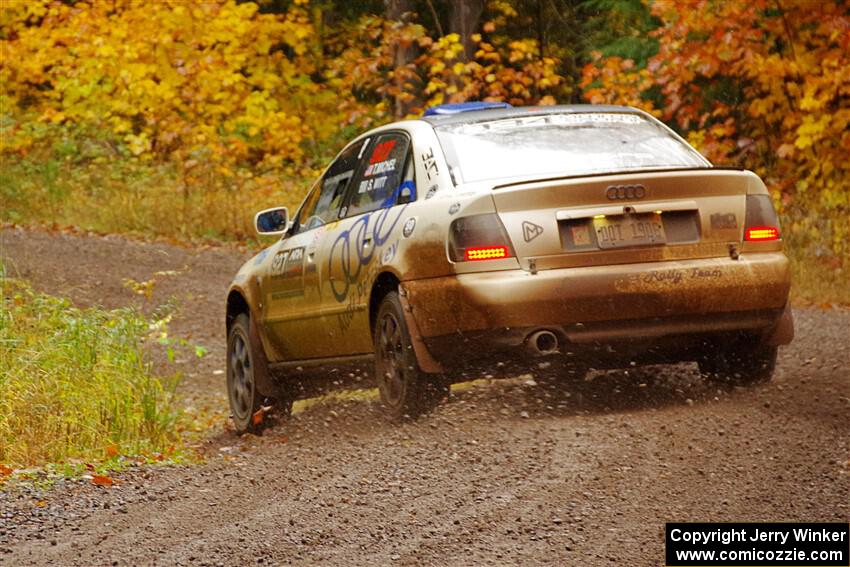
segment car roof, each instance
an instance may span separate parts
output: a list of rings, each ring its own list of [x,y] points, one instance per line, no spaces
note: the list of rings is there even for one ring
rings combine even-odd
[[[417,119],[430,123],[434,127],[443,125],[486,121],[527,116],[570,113],[626,113],[644,115],[644,112],[632,107],[615,105],[577,104],[571,105],[533,106],[475,110],[451,114],[423,116]]]

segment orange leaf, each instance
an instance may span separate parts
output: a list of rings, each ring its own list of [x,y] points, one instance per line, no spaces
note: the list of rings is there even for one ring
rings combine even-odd
[[[5,465],[0,464],[0,477],[2,477],[10,475],[13,471],[13,469]]]
[[[113,444],[114,445],[110,445],[105,448],[106,455],[109,457],[114,457],[118,455],[118,450],[117,446]]]
[[[35,506],[41,508],[46,506],[47,505],[46,501],[42,500],[35,502]]]
[[[266,408],[262,407],[256,411],[252,416],[252,425],[260,425],[263,421],[265,413],[265,409]]]
[[[98,486],[111,486],[114,484],[114,480],[108,476],[100,475],[93,475],[92,479],[92,483]]]

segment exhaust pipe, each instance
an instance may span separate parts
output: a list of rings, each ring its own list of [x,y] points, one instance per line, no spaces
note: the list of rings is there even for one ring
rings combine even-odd
[[[533,333],[527,338],[527,343],[534,353],[542,355],[551,354],[557,352],[559,347],[559,339],[553,332],[546,330],[541,330]]]

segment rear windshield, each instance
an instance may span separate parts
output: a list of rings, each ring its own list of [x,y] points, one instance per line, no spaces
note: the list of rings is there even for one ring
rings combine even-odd
[[[483,122],[452,124],[437,127],[436,131],[447,156],[456,183],[515,178],[536,178],[616,172],[636,169],[710,167],[709,163],[699,154],[664,128],[638,115],[621,113],[569,113],[507,118]]]

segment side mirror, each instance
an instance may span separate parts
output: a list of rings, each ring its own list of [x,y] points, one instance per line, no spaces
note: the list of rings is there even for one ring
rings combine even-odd
[[[278,236],[284,234],[289,226],[288,211],[286,207],[277,207],[266,209],[259,212],[255,215],[255,228],[258,234],[264,236]]]

